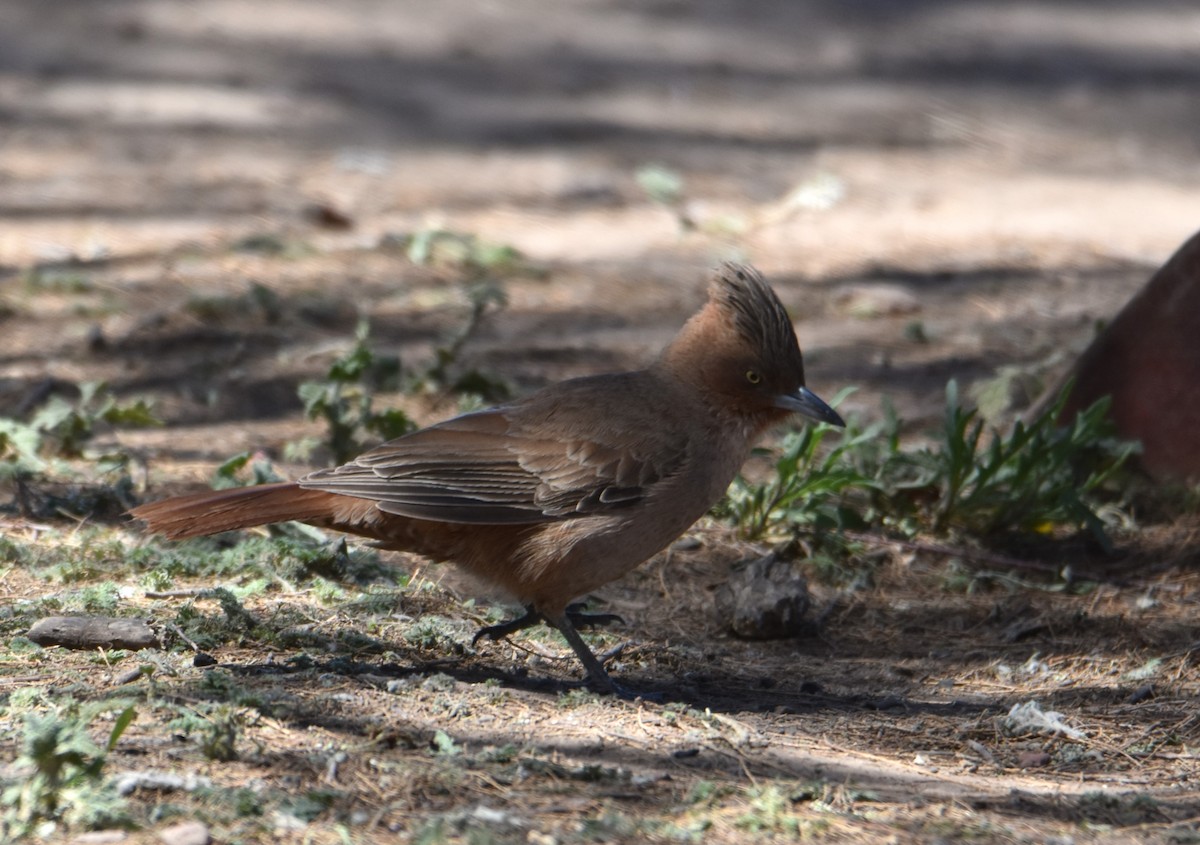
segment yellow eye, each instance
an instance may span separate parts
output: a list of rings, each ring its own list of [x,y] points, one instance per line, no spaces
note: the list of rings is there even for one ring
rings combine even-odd
[[[745,377],[750,383],[756,385],[760,383],[762,379],[761,375],[755,370],[751,369],[746,372]]]

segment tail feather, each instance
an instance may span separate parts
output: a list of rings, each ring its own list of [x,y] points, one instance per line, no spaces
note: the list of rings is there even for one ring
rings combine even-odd
[[[146,522],[149,530],[174,540],[293,520],[318,522],[330,519],[338,496],[319,490],[302,489],[293,481],[256,486],[198,493],[172,498],[136,507],[130,511],[130,515]]]

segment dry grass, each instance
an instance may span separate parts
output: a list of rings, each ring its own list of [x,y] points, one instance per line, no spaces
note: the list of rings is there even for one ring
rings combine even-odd
[[[71,609],[88,589],[111,579],[120,597],[112,612],[149,618],[163,629],[167,650],[153,654],[13,650],[0,662],[0,690],[42,691],[27,710],[111,698],[133,701],[139,715],[107,762],[106,774],[170,771],[211,784],[193,792],[136,790],[128,806],[147,840],[173,817],[207,821],[218,841],[487,841],[504,842],[677,841],[733,842],[799,838],[827,841],[969,839],[976,841],[1129,841],[1190,836],[1200,805],[1193,752],[1200,729],[1193,705],[1200,688],[1191,620],[1200,589],[1196,575],[1169,571],[1133,589],[1098,585],[1083,595],[981,586],[967,594],[947,592],[944,567],[899,559],[880,569],[876,586],[840,596],[819,640],[744,643],[720,634],[711,618],[706,589],[740,549],[716,526],[697,532],[701,546],[665,559],[658,560],[604,593],[606,607],[630,619],[630,629],[595,635],[600,647],[638,638],[616,658],[615,672],[634,688],[661,690],[667,703],[614,701],[572,687],[577,666],[557,637],[539,634],[471,649],[470,633],[490,616],[423,573],[405,585],[331,595],[327,586],[272,583],[241,599],[254,624],[243,630],[224,619],[214,600],[185,594],[205,580],[180,580],[177,597],[151,598],[119,561],[68,585],[47,580],[45,564],[81,537],[56,525],[37,532],[38,565],[8,568],[1,583],[10,638],[47,602]],[[1028,701],[1057,712],[1078,737],[1012,731],[1004,718],[1014,704]],[[196,668],[192,647],[170,627],[186,605],[204,617],[214,666]],[[120,527],[85,535],[89,547],[141,542]],[[3,724],[4,757],[16,757],[20,716],[14,706]],[[213,735],[229,736],[233,760],[213,759]],[[33,540],[33,527],[9,521],[5,536]],[[262,577],[253,572],[226,581],[235,590]],[[129,676],[141,663],[154,668],[149,676]]]

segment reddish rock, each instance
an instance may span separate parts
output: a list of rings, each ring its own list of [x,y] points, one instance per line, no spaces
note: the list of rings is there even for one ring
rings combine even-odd
[[[1121,436],[1142,441],[1141,466],[1159,479],[1200,479],[1200,232],[1187,241],[1119,313],[1083,354],[1074,368],[1075,385],[1062,416],[1066,420],[1104,395],[1112,395],[1111,415]]]

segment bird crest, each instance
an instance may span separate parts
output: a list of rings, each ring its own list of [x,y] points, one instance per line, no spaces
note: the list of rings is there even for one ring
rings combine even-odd
[[[722,307],[731,315],[735,329],[744,340],[767,360],[802,368],[801,355],[791,318],[775,293],[756,269],[744,264],[726,263],[717,270],[712,279],[709,289],[709,300]]]

